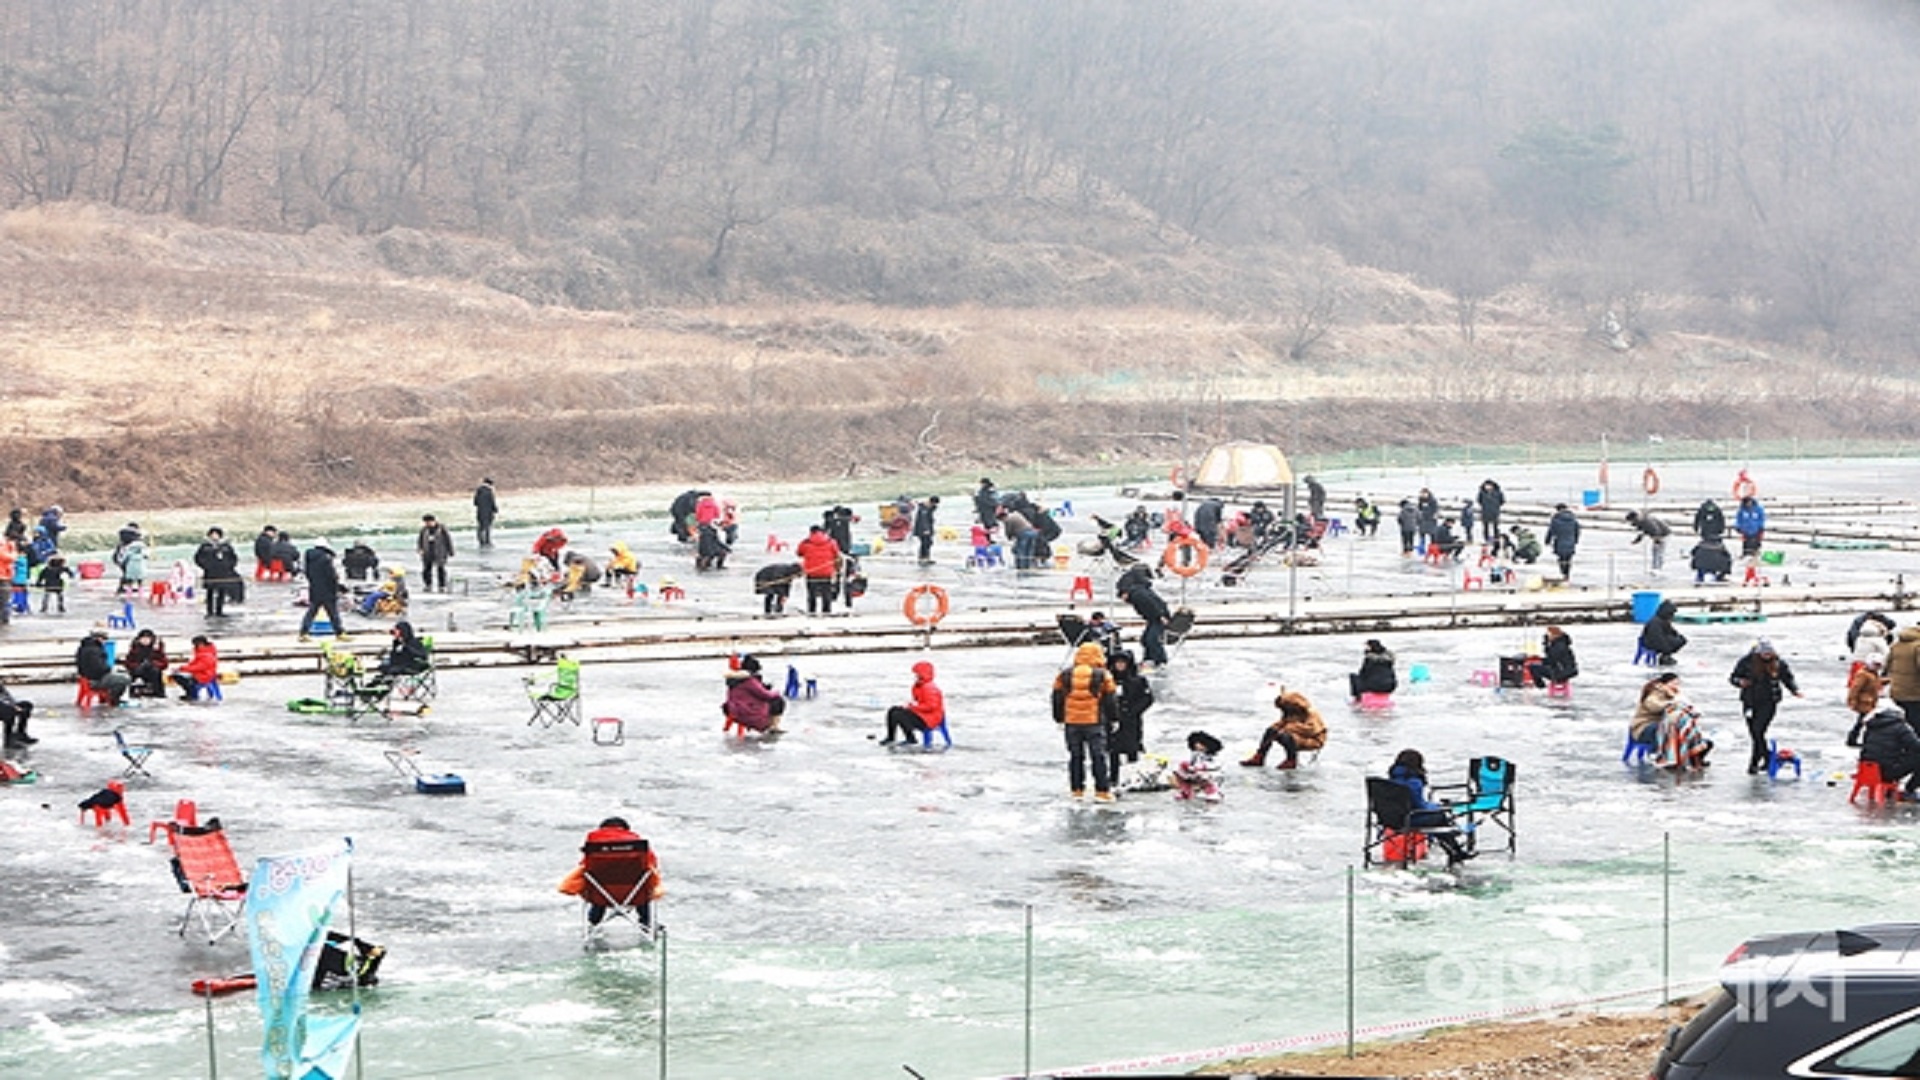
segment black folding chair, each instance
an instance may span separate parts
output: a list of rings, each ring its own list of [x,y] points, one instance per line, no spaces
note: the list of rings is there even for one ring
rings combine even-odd
[[[1366,781],[1367,803],[1366,831],[1363,846],[1363,865],[1371,866],[1378,851],[1381,861],[1407,866],[1418,859],[1422,845],[1415,839],[1422,837],[1459,837],[1463,830],[1450,808],[1416,811],[1411,790],[1401,783],[1382,777],[1367,777]],[[1470,851],[1472,847],[1472,833],[1467,831],[1463,847]]]

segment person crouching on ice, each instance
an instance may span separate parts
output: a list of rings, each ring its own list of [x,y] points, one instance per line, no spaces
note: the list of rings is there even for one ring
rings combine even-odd
[[[935,668],[929,661],[919,661],[912,666],[915,682],[911,690],[909,703],[903,706],[897,705],[889,709],[886,718],[887,731],[880,744],[889,746],[897,741],[904,745],[912,745],[922,732],[930,732],[945,722],[943,693],[934,682]]]
[[[726,715],[742,728],[766,733],[780,731],[779,723],[786,704],[785,699],[766,684],[760,677],[762,664],[754,656],[741,657],[738,669],[728,671],[726,676],[727,692],[724,708]]]

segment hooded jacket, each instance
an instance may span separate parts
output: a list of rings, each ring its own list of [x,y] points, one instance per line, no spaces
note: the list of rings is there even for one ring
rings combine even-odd
[[[1640,646],[1660,656],[1670,656],[1680,651],[1687,643],[1687,638],[1676,629],[1673,622],[1678,607],[1672,600],[1663,600],[1656,610],[1655,615],[1644,625],[1640,638]]]
[[[1570,509],[1557,510],[1550,519],[1544,539],[1546,543],[1559,558],[1570,558],[1576,553],[1581,527],[1577,517]]]
[[[824,531],[816,532],[810,531],[807,537],[795,546],[795,555],[799,559],[804,575],[809,578],[822,579],[833,577],[837,573],[841,551],[839,545]]]
[[[324,598],[331,598],[340,592],[340,584],[333,551],[322,542],[309,547],[304,556],[304,572],[307,579],[309,602],[318,603]]]
[[[938,728],[944,721],[945,715],[943,693],[934,682],[935,670],[931,662],[921,661],[914,664],[911,669],[916,680],[911,692],[908,708],[919,718],[928,729]]]
[[[1327,729],[1323,719],[1303,695],[1290,692],[1281,696],[1282,716],[1270,726],[1277,731],[1292,736],[1297,750],[1304,752],[1318,751],[1324,747],[1327,737]],[[1303,710],[1303,714],[1288,712],[1288,706]]]
[[[1920,763],[1920,737],[1906,720],[1903,713],[1890,709],[1883,709],[1869,717],[1865,723],[1861,746],[1860,761],[1879,764],[1884,773],[1905,773]]]
[[[1741,701],[1749,707],[1769,702],[1778,703],[1783,695],[1783,687],[1787,692],[1798,693],[1797,682],[1786,660],[1775,654],[1772,672],[1767,671],[1766,659],[1756,648],[1743,656],[1736,664],[1729,677],[1730,684],[1740,688]]]
[[[1105,666],[1105,653],[1099,644],[1089,642],[1076,647],[1072,666],[1060,672],[1053,683],[1052,706],[1054,721],[1070,725],[1089,725],[1101,723],[1111,706],[1115,689],[1114,680]]]
[[[1887,654],[1884,671],[1889,698],[1897,702],[1920,701],[1920,624],[1902,629]]]
[[[380,672],[389,675],[410,675],[426,671],[431,665],[430,655],[426,646],[416,635],[414,628],[408,620],[403,619],[396,622],[393,629],[397,635],[393,642],[387,655],[380,664]]]

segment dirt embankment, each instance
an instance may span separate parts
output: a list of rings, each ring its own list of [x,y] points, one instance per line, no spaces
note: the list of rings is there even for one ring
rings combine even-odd
[[[1471,345],[1450,327],[1443,300],[1409,282],[1348,270],[1344,305],[1323,338],[1298,357],[1281,313],[1235,318],[1189,309],[893,309],[839,305],[593,312],[534,306],[461,269],[494,256],[444,237],[445,257],[428,265],[396,264],[381,241],[321,229],[301,237],[238,233],[108,211],[46,208],[0,217],[0,395],[1,497],[23,507],[57,503],[74,510],[352,499],[366,493],[462,492],[488,474],[510,489],[663,482],[767,482],[1002,470],[1033,465],[1163,463],[1227,437],[1271,441],[1300,454],[1386,446],[1591,444],[1607,431],[1621,439],[1920,438],[1920,408],[1909,383],[1851,373],[1813,356],[1782,356],[1675,330],[1621,355],[1518,297],[1494,302]]]

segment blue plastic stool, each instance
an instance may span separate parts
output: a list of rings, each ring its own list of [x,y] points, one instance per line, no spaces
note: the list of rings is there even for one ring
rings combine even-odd
[[[945,747],[951,748],[952,742],[947,721],[944,717],[937,730],[943,738]],[[933,735],[936,729],[922,728],[923,749],[932,749]]]
[[[1633,662],[1635,666],[1647,666],[1651,667],[1658,666],[1659,654],[1637,643],[1635,656]]]
[[[132,602],[123,600],[122,611],[117,614],[109,614],[106,621],[109,629],[134,629],[135,623]]]
[[[193,691],[194,700],[223,701],[223,693],[217,678],[213,681],[204,683],[196,682]]]
[[[1054,516],[1059,517],[1074,517],[1075,514],[1071,500],[1063,500],[1060,505],[1054,512]]]
[[[1331,537],[1337,537],[1347,532],[1348,528],[1341,518],[1333,517],[1328,520],[1327,535]]]
[[[1768,754],[1766,767],[1770,780],[1777,780],[1779,772],[1785,767],[1791,765],[1796,780],[1801,777],[1801,762],[1799,756],[1790,750],[1784,752],[1787,756],[1783,756],[1776,740],[1769,739]]]
[[[787,669],[787,677],[784,690],[784,696],[789,699],[796,699],[800,697],[801,691],[801,679],[795,666],[789,665]]]
[[[1647,755],[1654,749],[1651,744],[1634,741],[1630,732],[1621,757],[1622,764],[1646,764]]]
[[[1003,552],[1000,544],[990,544],[982,546],[976,546],[968,560],[969,565],[976,568],[1005,565]]]

